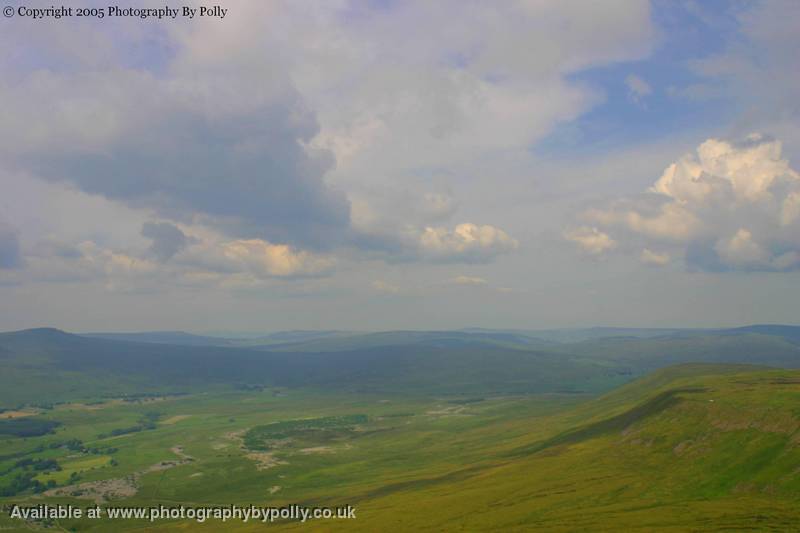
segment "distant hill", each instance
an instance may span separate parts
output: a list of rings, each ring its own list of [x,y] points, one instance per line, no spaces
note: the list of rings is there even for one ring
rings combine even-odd
[[[510,348],[529,349],[533,347],[546,347],[554,343],[520,333],[501,331],[410,331],[393,331],[366,333],[332,335],[316,338],[287,340],[281,343],[273,342],[262,347],[269,350],[279,349],[285,351],[321,352],[344,351],[358,349],[378,348],[390,346],[407,346],[411,345],[445,347],[473,346],[478,344]],[[258,339],[248,343],[256,348],[259,344]],[[269,337],[273,340],[279,337]]]
[[[568,355],[510,349],[479,344],[451,346],[413,344],[331,352],[273,352],[232,347],[175,345],[150,342],[134,342],[74,335],[52,329],[37,329],[0,334],[0,406],[58,401],[73,398],[171,392],[194,392],[216,387],[268,386],[333,388],[339,390],[426,394],[497,394],[539,392],[594,392],[607,389],[628,379],[628,370]]]
[[[323,339],[354,336],[360,333],[354,332],[331,330],[291,330],[287,331],[280,331],[264,335],[237,339],[242,344],[252,345],[279,344],[290,344],[317,341]]]
[[[571,343],[589,341],[608,338],[651,338],[669,336],[680,334],[690,334],[700,330],[681,328],[632,328],[610,327],[594,327],[590,328],[559,329],[535,330],[525,332],[531,336],[558,343]]]
[[[479,343],[524,349],[560,344],[571,344],[610,339],[637,339],[680,338],[715,335],[726,336],[737,336],[755,333],[777,337],[800,343],[800,326],[774,325],[753,325],[744,327],[717,329],[596,327],[588,328],[537,330],[466,328],[458,330],[427,331],[407,330],[372,332],[360,332],[333,330],[299,330],[279,331],[262,335],[249,334],[201,335],[177,331],[117,332],[97,332],[80,334],[86,337],[141,342],[195,346],[219,346],[264,348],[268,350],[315,352],[332,351],[415,344],[446,346],[471,345]]]
[[[559,345],[551,350],[632,366],[643,373],[655,369],[686,362],[709,363],[735,363],[765,365],[777,367],[794,368],[800,367],[800,345],[783,335],[769,335],[761,333],[754,333],[749,329],[742,328],[738,330],[722,330],[717,333],[711,332],[680,334],[651,338],[606,338]]]
[[[446,331],[389,331],[368,333],[346,332],[280,332],[269,336],[235,341],[236,344],[286,351],[334,351],[399,345],[418,344],[446,346],[469,345],[480,343],[512,348],[529,349],[534,346],[544,349],[550,346],[560,344],[570,345],[611,339],[620,340],[651,339],[721,336],[738,336],[756,333],[781,338],[794,343],[800,343],[800,326],[764,325],[755,325],[736,328],[713,329],[669,328],[629,328],[609,327],[539,330],[470,328]]]
[[[238,344],[235,340],[218,337],[204,336],[192,334],[180,331],[154,331],[150,332],[141,332],[119,333],[110,332],[106,333],[85,333],[79,334],[84,337],[135,342],[169,344],[191,346],[230,346]]]
[[[734,328],[720,331],[721,334],[737,335],[753,333],[780,337],[793,342],[800,342],[800,326],[772,325],[754,325],[737,328]]]
[[[249,347],[203,344],[213,339],[176,332],[109,334],[113,338],[70,334],[54,329],[36,329],[0,334],[0,408],[24,403],[46,403],[68,399],[173,392],[197,392],[212,388],[301,387],[408,394],[509,394],[543,392],[598,393],[653,370],[680,363],[737,363],[789,368],[800,368],[800,344],[792,339],[797,329],[789,326],[754,326],[732,330],[675,333],[654,337],[611,337],[557,344],[510,331],[400,331],[320,338],[300,342]]]

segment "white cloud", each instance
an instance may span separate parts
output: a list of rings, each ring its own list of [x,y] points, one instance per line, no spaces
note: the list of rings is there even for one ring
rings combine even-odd
[[[10,171],[33,183],[46,183],[54,198],[29,219],[51,218],[35,230],[21,226],[20,242],[29,247],[51,233],[60,245],[41,246],[27,279],[105,281],[128,279],[132,285],[187,283],[232,286],[277,279],[328,276],[343,257],[397,261],[487,263],[520,247],[509,228],[503,191],[528,181],[534,143],[603,100],[600,92],[571,76],[580,70],[644,57],[655,37],[646,0],[614,0],[602,6],[576,3],[516,2],[492,4],[451,0],[437,3],[249,2],[230,12],[224,21],[195,21],[191,25],[119,20],[112,31],[109,26],[67,20],[57,28],[20,22],[0,36],[7,49],[24,39],[25,51],[0,66],[0,95],[7,103],[0,126],[0,172]],[[86,197],[81,203],[59,202],[68,190]],[[68,232],[57,226],[80,210]],[[80,241],[91,241],[96,248],[76,247]],[[517,173],[500,167],[513,160]],[[466,220],[483,220],[487,224],[457,223]],[[104,211],[91,211],[101,200]]]
[[[390,294],[398,294],[401,290],[399,286],[390,283],[382,280],[376,280],[371,283],[372,289],[377,292],[381,293]]]
[[[679,204],[670,202],[652,202],[645,199],[638,204],[623,203],[614,210],[608,210],[590,209],[584,213],[584,218],[589,221],[603,226],[620,225],[625,226],[633,231],[652,238],[673,241],[681,241],[689,239],[700,231],[703,223],[689,210]]]
[[[154,288],[159,280],[164,277],[164,272],[159,268],[159,264],[146,257],[140,257],[128,252],[106,248],[93,241],[88,240],[72,245],[55,241],[42,241],[24,254],[25,268],[3,275],[3,281],[16,283],[35,282],[62,283],[89,282],[98,282],[109,290],[144,290]]]
[[[742,143],[734,143],[717,139],[709,139],[698,147],[697,154],[688,154],[667,168],[661,177],[652,187],[653,191],[669,197],[681,205],[699,205],[716,200],[731,200],[739,204],[747,202],[754,203],[769,199],[772,187],[780,182],[795,184],[800,180],[800,174],[790,168],[787,160],[781,157],[782,146],[780,142],[760,135],[751,135]]]
[[[338,165],[327,174],[331,182],[347,190],[352,204],[352,225],[375,247],[393,248],[410,229],[444,225],[456,207],[480,214],[499,207],[490,207],[503,188],[530,179],[530,169],[522,170],[523,178],[499,170],[511,160],[532,164],[531,146],[551,133],[556,125],[573,119],[603,100],[601,94],[588,85],[572,80],[569,75],[584,68],[642,57],[648,52],[654,35],[648,2],[623,0],[601,5],[576,3],[445,1],[430,3],[399,2],[371,9],[366,4],[336,3],[309,16],[307,4],[291,3],[280,21],[293,30],[282,32],[291,40],[293,81],[317,113],[321,129],[310,144],[333,152]],[[430,198],[425,209],[419,199],[431,184],[439,185],[434,195],[446,191],[448,201],[439,203]],[[410,183],[411,195],[395,190]]]
[[[781,226],[789,226],[795,223],[800,215],[800,191],[793,191],[787,195],[782,204],[780,213],[781,217]]]
[[[484,279],[476,276],[470,276],[460,275],[452,278],[451,282],[456,285],[475,286],[482,286],[487,285],[488,282]]]
[[[670,260],[670,255],[667,253],[661,253],[653,251],[646,248],[641,251],[640,260],[643,264],[657,266],[662,266],[668,264]]]
[[[763,247],[755,241],[751,232],[741,227],[732,237],[721,239],[717,242],[714,248],[718,255],[728,264],[735,266],[761,265],[769,261],[769,255]]]
[[[123,59],[110,58],[102,65],[78,65],[73,68],[22,68],[0,79],[0,98],[9,102],[0,125],[2,171],[13,170],[52,182],[69,184],[81,190],[177,222],[199,220],[229,234],[231,238],[255,239],[319,249],[349,239],[349,204],[344,193],[323,180],[334,163],[330,153],[307,145],[319,130],[318,120],[294,86],[269,31],[240,40],[233,32],[237,22],[226,20],[222,31],[200,23],[178,30],[172,24],[164,27],[172,53],[158,58],[166,63],[164,70],[127,66]],[[37,37],[26,38],[30,54],[47,58],[59,54]],[[264,51],[235,56],[218,55],[232,41]],[[116,45],[125,49],[130,36],[122,32]],[[33,26],[32,33],[50,31]],[[250,9],[261,11],[255,3]]]
[[[106,287],[111,290],[127,290],[141,287],[146,280],[159,272],[158,264],[150,260],[135,257],[125,253],[103,248],[90,241],[77,245],[82,254],[80,261],[88,269],[102,272],[101,279],[105,279]]]
[[[583,218],[597,225],[596,233],[584,229],[584,233],[568,234],[567,238],[596,254],[611,249],[603,242],[620,241],[626,249],[637,246],[666,248],[684,256],[690,267],[708,270],[789,270],[800,268],[800,264],[794,259],[800,248],[800,176],[783,157],[781,142],[761,135],[750,135],[742,143],[709,138],[698,147],[696,154],[688,154],[669,166],[648,192],[638,197],[621,199],[608,208],[592,208],[583,213]],[[643,262],[654,264],[655,257],[653,252],[640,256]]]
[[[298,251],[287,245],[275,245],[259,239],[227,241],[221,245],[221,253],[225,258],[234,263],[239,264],[258,277],[284,277],[315,276],[329,274],[336,263],[335,258],[316,254],[306,251]]]
[[[595,227],[582,226],[565,232],[565,238],[575,243],[584,251],[593,255],[598,255],[603,253],[616,247],[616,242],[607,234],[599,230]]]
[[[268,280],[324,277],[332,274],[337,262],[334,256],[256,239],[242,239],[228,240],[219,234],[202,227],[192,227],[192,237],[186,237],[181,228],[175,227],[186,238],[180,249],[170,249],[169,263],[149,248],[118,250],[89,240],[74,244],[51,240],[41,241],[28,249],[24,255],[26,268],[8,272],[2,277],[5,282],[101,282],[109,289],[142,289],[155,290],[176,283],[195,285],[234,286],[253,285]]]
[[[518,241],[510,236],[504,231],[490,225],[478,225],[471,223],[463,223],[455,226],[453,230],[443,227],[426,227],[419,237],[418,241],[420,254],[433,260],[443,261],[486,262],[499,255],[511,252],[517,249],[519,245]]]
[[[587,66],[640,57],[649,50],[652,33],[647,2],[622,0],[610,5],[528,2],[491,3],[473,2],[403,3],[359,13],[360,19],[353,20],[354,5],[318,10],[313,19],[304,4],[287,10],[283,22],[291,25],[298,60],[294,67],[294,80],[320,111],[322,130],[317,140],[335,153],[347,174],[367,163],[382,171],[401,166],[422,166],[452,163],[453,159],[472,155],[473,150],[522,148],[546,133],[556,121],[571,118],[591,104],[595,96],[581,85],[568,82],[564,76]],[[351,23],[344,29],[340,21],[349,15]],[[415,36],[412,43],[406,38],[411,30]],[[558,29],[569,25],[569,33]]]

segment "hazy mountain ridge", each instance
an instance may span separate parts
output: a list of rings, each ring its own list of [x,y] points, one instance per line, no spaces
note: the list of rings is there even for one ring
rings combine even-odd
[[[657,337],[614,337],[557,344],[507,332],[389,332],[305,341],[300,344],[250,347],[173,344],[81,336],[46,328],[0,334],[0,359],[3,367],[1,400],[4,405],[30,402],[47,395],[57,399],[97,395],[190,391],[213,387],[271,386],[312,387],[351,391],[411,391],[428,394],[496,394],[546,392],[601,392],[657,368],[688,362],[753,364],[789,368],[800,367],[800,346],[793,339],[800,329],[792,326],[753,326],[715,333],[662,335]],[[194,337],[171,333],[148,338],[174,338],[200,343]]]
[[[55,399],[97,395],[202,390],[209,387],[254,386],[318,387],[354,391],[388,391],[438,394],[511,393],[571,391],[575,392],[598,391],[620,383],[629,371],[570,355],[522,350],[478,343],[453,347],[413,344],[328,352],[278,352],[235,347],[194,346],[136,342],[79,336],[52,329],[40,329],[0,334],[0,353],[4,354],[1,362],[6,371],[0,377],[0,401],[5,405],[47,397]]]
[[[255,334],[244,336],[213,336],[174,331],[128,332],[123,333],[107,332],[85,333],[79,335],[95,338],[173,344],[264,348],[291,351],[335,351],[359,348],[421,343],[459,343],[466,344],[483,342],[512,347],[546,346],[560,344],[575,344],[608,339],[642,339],[679,338],[716,335],[736,336],[750,334],[761,334],[780,337],[795,342],[800,342],[800,326],[765,324],[728,328],[642,328],[602,327],[531,330],[517,329],[465,328],[454,330],[393,330],[373,332],[360,332],[333,330],[297,330],[279,331],[263,335]]]

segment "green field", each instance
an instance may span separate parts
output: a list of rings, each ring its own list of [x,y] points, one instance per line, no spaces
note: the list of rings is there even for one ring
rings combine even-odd
[[[790,528],[800,517],[795,504],[800,493],[800,448],[800,372],[736,366],[686,365],[667,369],[595,399],[579,395],[544,394],[485,398],[452,398],[330,393],[307,389],[201,394],[136,401],[60,405],[37,417],[62,423],[51,435],[3,438],[0,483],[6,485],[27,468],[13,466],[23,459],[53,459],[61,470],[36,475],[37,480],[54,480],[57,486],[39,495],[30,490],[2,500],[8,504],[64,503],[137,506],[166,505],[355,505],[357,519],[274,524],[284,529],[429,530],[521,529],[576,530]],[[117,520],[114,530],[146,528],[155,531],[219,529],[218,522]],[[54,525],[67,530],[108,531],[108,521],[63,521]],[[158,412],[156,427],[109,437],[114,429],[129,427]],[[256,530],[263,526],[230,521],[225,529]],[[4,515],[1,527],[26,527]]]
[[[428,530],[581,531],[792,530],[800,517],[800,370],[770,368],[766,365],[800,366],[796,329],[701,333],[681,331],[667,335],[585,338],[544,346],[502,333],[475,343],[458,333],[414,335],[399,345],[365,347],[356,351],[309,352],[301,347],[285,352],[225,346],[186,346],[80,337],[48,329],[0,335],[1,393],[0,442],[0,530],[109,531],[257,531],[265,526],[258,522],[158,518],[23,520],[11,517],[12,506],[63,505],[110,508],[259,506],[355,507],[356,519],[276,520],[270,527],[279,530]],[[363,345],[403,337],[394,333],[346,341]]]

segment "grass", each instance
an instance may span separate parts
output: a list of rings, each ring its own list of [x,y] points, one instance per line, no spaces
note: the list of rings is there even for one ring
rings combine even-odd
[[[298,445],[308,444],[308,446],[326,444],[353,436],[356,426],[367,423],[368,419],[366,415],[357,414],[355,415],[333,416],[317,418],[309,418],[276,422],[270,424],[256,426],[248,430],[243,436],[242,443],[247,449],[264,451],[276,448],[284,443]]]
[[[800,494],[800,412],[800,372],[731,365],[684,365],[665,369],[599,397],[571,394],[551,394],[463,397],[332,392],[313,388],[230,392],[215,391],[143,402],[108,402],[91,407],[65,403],[32,418],[60,423],[53,433],[32,437],[0,436],[0,486],[19,473],[13,466],[23,458],[57,461],[62,470],[37,474],[41,480],[82,484],[109,479],[136,478],[137,493],[112,503],[128,506],[175,505],[356,505],[358,519],[275,524],[274,530],[426,530],[581,531],[791,530],[800,518],[796,503]],[[132,520],[113,523],[114,530],[219,531],[218,522],[161,521],[154,524]],[[0,503],[70,503],[85,506],[93,502],[64,495],[39,498],[27,491]],[[58,527],[83,531],[108,531],[108,521],[63,521]],[[149,413],[155,429],[99,438],[148,418]],[[228,522],[224,528],[239,531],[261,530],[262,525]],[[0,527],[24,527],[0,513]],[[264,453],[280,460],[259,470]],[[82,452],[60,444],[79,439]],[[174,466],[157,469],[152,466],[166,462]]]
[[[46,483],[51,480],[58,484],[63,484],[67,482],[72,475],[79,475],[91,470],[110,466],[111,456],[90,456],[88,457],[80,457],[60,463],[62,470],[58,471],[44,473],[37,476],[37,479],[43,483]]]

